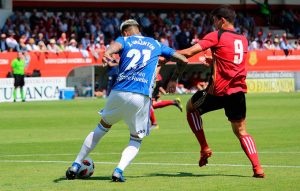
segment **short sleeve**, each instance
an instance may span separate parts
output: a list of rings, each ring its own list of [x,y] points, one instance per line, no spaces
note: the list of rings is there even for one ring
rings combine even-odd
[[[215,46],[218,44],[218,31],[213,31],[215,32],[212,32],[208,34],[205,36],[204,37],[204,38],[199,41],[198,44],[201,46],[202,50],[205,50]]]
[[[117,42],[121,44],[124,49],[125,45],[125,41],[124,37],[120,37],[122,36],[119,37],[114,41]]]
[[[176,51],[173,49],[160,43],[161,47],[161,55],[168,59],[173,56],[173,55]]]

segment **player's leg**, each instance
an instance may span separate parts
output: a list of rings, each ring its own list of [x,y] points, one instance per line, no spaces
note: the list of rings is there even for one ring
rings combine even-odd
[[[81,163],[95,147],[104,135],[110,130],[111,126],[111,125],[108,124],[102,119],[95,129],[91,132],[89,133],[84,142],[80,151],[75,160],[76,163],[81,164]]]
[[[15,85],[13,92],[13,101],[16,102],[17,96],[17,87]]]
[[[14,74],[14,84],[13,97],[13,101],[16,102],[17,96],[17,89],[19,86],[19,80],[18,75]]]
[[[141,145],[142,139],[137,136],[133,135],[130,135],[130,140],[128,146],[123,150],[121,158],[119,163],[115,169],[112,175],[112,181],[117,182],[125,182],[125,179],[123,175],[123,172],[125,169],[132,161],[137,155],[139,151],[139,149]]]
[[[258,155],[255,142],[253,138],[250,134],[247,133],[245,124],[245,120],[241,120],[243,121],[231,121],[231,123],[233,130],[235,134],[239,140],[242,148],[251,162],[251,163],[253,167],[254,177],[260,178],[264,178],[265,175],[263,170],[260,164],[258,157]]]
[[[157,101],[153,103],[153,107],[154,109],[161,108],[171,105],[174,105],[174,100],[160,100],[158,101]]]
[[[153,101],[153,105],[152,103],[154,109],[161,108],[172,105],[176,106],[182,113],[182,107],[180,98],[176,98],[175,100],[161,100],[154,102]]]
[[[112,175],[112,180],[116,182],[124,182],[125,180],[123,173],[125,169],[132,161],[137,155],[139,151],[143,137],[149,135],[149,115],[151,104],[150,98],[139,94],[133,94],[131,99],[126,106],[127,112],[124,112],[124,121],[128,126],[130,130],[130,140],[128,145],[122,153],[122,156],[118,165],[115,169]]]
[[[69,179],[74,179],[76,176],[81,166],[82,162],[88,155],[96,146],[103,136],[110,130],[111,126],[103,121],[102,119],[100,122],[94,130],[88,134],[84,141],[80,151],[77,156],[71,167],[70,166],[66,172],[66,177]]]
[[[24,91],[23,87],[20,87],[20,91],[22,102],[25,102],[25,98]]]
[[[239,92],[228,96],[228,100],[226,101],[225,112],[228,118],[231,122],[231,125],[234,133],[239,140],[242,148],[249,159],[250,160],[253,167],[254,175],[253,174],[254,177],[263,178],[265,175],[258,158],[258,155],[255,142],[251,135],[248,134],[246,130],[246,119],[245,121],[246,113],[246,105],[245,96],[243,92]]]
[[[187,120],[192,131],[196,137],[201,148],[200,152],[200,156],[199,165],[201,167],[207,164],[208,163],[207,159],[212,155],[212,151],[209,147],[207,143],[203,128],[203,125],[202,118],[199,112],[193,108],[192,102],[191,99],[187,102],[187,109],[186,107],[187,113]]]
[[[203,123],[201,115],[202,115],[210,111],[216,110],[222,108],[223,106],[222,101],[219,97],[208,94],[207,94],[205,98],[203,98],[203,91],[197,91],[192,97],[192,98],[188,101],[186,110],[187,112],[187,118],[189,125],[191,129],[195,135],[201,147],[200,154],[199,166],[201,167],[206,165],[208,162],[208,158],[212,156],[212,151],[209,147],[206,140],[205,133],[204,135]]]
[[[84,158],[92,151],[104,135],[108,132],[112,125],[121,120],[123,111],[122,108],[124,101],[119,97],[121,97],[118,92],[112,91],[110,96],[109,97],[105,107],[101,112],[99,112],[102,117],[102,119],[95,129],[93,130],[95,131],[90,132],[86,138],[81,148],[81,149],[72,165],[66,172],[66,177],[69,179],[74,179],[76,176]]]
[[[20,91],[22,102],[25,102],[25,97],[24,93],[23,88],[25,84],[24,77],[24,75],[20,75]]]
[[[154,109],[151,105],[150,112],[150,117],[151,125],[151,129],[158,129],[159,127],[157,123],[156,117],[155,116]]]

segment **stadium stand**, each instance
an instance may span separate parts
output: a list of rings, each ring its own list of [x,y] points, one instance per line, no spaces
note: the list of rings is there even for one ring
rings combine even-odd
[[[209,17],[209,11],[201,10],[191,12],[186,10],[174,11],[165,10],[164,12],[147,10],[141,12],[129,10],[128,9],[115,11],[111,10],[97,11],[92,12],[86,11],[49,11],[45,10],[39,11],[34,9],[30,10],[22,11],[17,10],[9,17],[1,28],[1,35],[8,45],[7,51],[27,51],[27,47],[30,37],[34,39],[36,45],[40,45],[43,51],[49,50],[50,40],[54,41],[61,47],[70,45],[70,42],[76,40],[76,46],[82,44],[84,50],[95,49],[100,49],[100,42],[107,44],[119,35],[118,27],[121,22],[126,19],[131,18],[137,19],[141,24],[143,32],[148,36],[154,37],[168,45],[176,49],[181,49],[190,46],[195,36],[200,38],[213,29]],[[299,37],[300,23],[300,14],[291,10],[284,10],[272,16],[270,23],[272,26],[259,26],[255,23],[263,23],[258,17],[254,17],[247,13],[237,12],[237,17],[235,22],[235,26],[237,31],[246,35],[249,40],[250,49],[268,49],[273,48],[274,41],[280,40],[280,49],[283,49],[282,41],[285,41],[285,36],[294,40],[292,41],[286,41],[288,49],[298,49],[299,47],[295,40]],[[271,46],[264,45],[268,34],[273,34],[269,38]],[[63,51],[64,47],[56,50]],[[279,23],[274,21],[280,18]],[[6,39],[3,35],[7,35]],[[80,51],[76,49],[74,51]]]
[[[188,47],[213,29],[209,15],[215,5],[201,4],[194,5],[176,4],[161,3],[159,4],[135,3],[133,8],[133,4],[113,3],[96,4],[88,2],[79,2],[73,3],[67,7],[60,3],[40,2],[28,3],[21,1],[14,1],[13,12],[0,27],[1,32],[0,47],[1,57],[0,62],[2,68],[0,72],[0,79],[8,75],[10,69],[9,64],[15,51],[26,51],[30,61],[27,71],[27,76],[33,76],[33,71],[39,71],[38,76],[47,77],[67,77],[74,68],[88,65],[92,66],[101,63],[101,54],[109,43],[119,35],[119,26],[122,21],[131,18],[138,20],[145,35],[153,37],[172,48],[179,49]],[[300,6],[272,6],[270,10],[270,16],[265,17],[258,13],[259,9],[253,5],[249,7],[237,6],[237,16],[235,22],[235,27],[238,32],[247,36],[249,43],[249,50],[254,52],[249,54],[247,63],[249,71],[291,71],[300,68],[296,64],[300,51],[300,15],[297,9]],[[177,88],[185,92],[191,92],[196,86],[201,86],[201,82],[206,78],[206,73],[199,75],[200,69],[189,69],[185,80],[190,83]],[[190,66],[199,63],[200,56],[190,59]],[[200,77],[191,84],[192,72],[196,72]],[[279,64],[285,59],[285,66],[284,70]],[[280,57],[288,54],[293,55],[288,59]]]

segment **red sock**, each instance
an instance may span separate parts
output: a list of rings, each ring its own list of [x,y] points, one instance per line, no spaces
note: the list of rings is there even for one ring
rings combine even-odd
[[[153,107],[154,109],[158,108],[162,108],[170,105],[174,105],[175,102],[172,100],[161,100],[159,101],[155,102],[157,103],[153,103]]]
[[[187,118],[189,125],[191,129],[195,135],[201,147],[201,150],[206,150],[204,149],[208,148],[208,144],[207,144],[204,132],[202,123],[202,119],[198,111],[193,111],[195,112],[187,112]]]
[[[150,111],[150,115],[151,125],[156,124],[157,124],[156,118],[154,113],[154,109],[151,105]]]
[[[241,136],[239,139],[241,144],[241,146],[249,159],[250,159],[251,162],[254,169],[255,168],[260,167],[259,159],[258,158],[258,154],[257,152],[255,143],[253,138],[248,134],[248,135]]]

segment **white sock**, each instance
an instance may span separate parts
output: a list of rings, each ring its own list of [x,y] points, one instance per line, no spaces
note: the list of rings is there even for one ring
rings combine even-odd
[[[141,141],[140,139],[132,138],[131,136],[131,138],[128,145],[124,150],[122,153],[122,156],[120,161],[117,167],[123,171],[131,162],[136,156],[138,153],[139,149],[141,145]]]
[[[108,132],[110,128],[106,128],[104,127],[99,123],[97,127],[95,128],[93,132],[90,132],[88,136],[87,136],[75,161],[77,163],[81,164],[85,157],[87,157],[89,153],[93,150],[102,137]]]

